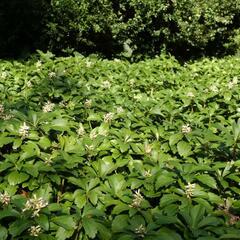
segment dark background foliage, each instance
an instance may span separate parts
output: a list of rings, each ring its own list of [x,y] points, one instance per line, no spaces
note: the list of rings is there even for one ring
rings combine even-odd
[[[194,57],[207,56],[220,56],[237,51],[238,43],[231,44],[236,38],[236,29],[239,29],[240,11],[240,2],[235,0],[203,0],[199,1],[189,0],[147,0],[94,0],[90,1],[86,0],[14,0],[10,1],[4,0],[0,2],[0,57],[17,57],[35,51],[36,49],[49,50],[59,55],[68,54],[74,51],[78,51],[83,54],[97,53],[105,57],[124,57],[138,59],[144,56],[152,57],[160,53],[163,49],[178,57],[188,59]]]
[[[46,23],[44,18],[47,17],[47,2],[50,1],[40,0],[1,0],[0,3],[0,57],[18,57],[25,54],[29,52],[33,52],[35,49],[40,48],[44,49],[45,46],[47,46],[47,42],[44,43],[43,32]]]

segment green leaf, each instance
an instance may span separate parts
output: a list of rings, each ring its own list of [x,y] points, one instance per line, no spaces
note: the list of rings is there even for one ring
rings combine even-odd
[[[55,223],[57,225],[62,227],[67,230],[71,230],[75,228],[75,223],[72,217],[67,215],[63,216],[59,216],[51,218],[51,222]]]
[[[170,136],[169,141],[169,145],[172,146],[179,142],[183,137],[184,135],[181,133],[176,133],[178,134],[174,134]]]
[[[26,181],[28,178],[29,180],[29,175],[25,173],[13,172],[11,172],[8,176],[8,181],[10,185],[16,185]]]
[[[59,227],[56,233],[56,238],[54,239],[62,240],[69,239],[73,234],[75,229],[67,230],[65,228],[61,227]]]
[[[9,232],[13,237],[17,237],[18,236],[24,231],[29,228],[30,228],[31,224],[32,225],[30,221],[26,219],[21,219],[17,220],[11,223],[8,230],[9,230]]]
[[[96,205],[98,201],[99,191],[94,190],[90,190],[92,191],[88,192],[88,197],[90,201],[93,205]]]
[[[216,217],[206,216],[208,217],[204,217],[200,222],[199,221],[198,228],[201,228],[207,226],[216,226],[222,223],[220,219]]]
[[[38,143],[38,144],[41,148],[45,150],[49,148],[51,146],[51,142],[48,137],[44,136],[42,137],[41,137]]]
[[[91,238],[95,238],[96,235],[98,231],[98,225],[95,221],[94,219],[85,217],[83,219],[83,227],[87,235]]]
[[[198,204],[191,208],[191,224],[195,230],[195,227],[196,229],[199,223],[203,218],[206,210],[205,207],[201,206],[203,205]]]
[[[220,239],[215,237],[209,236],[205,236],[207,237],[200,237],[196,240],[217,240]]]
[[[116,214],[117,215],[125,211],[128,211],[129,209],[129,205],[128,205],[124,203],[121,202],[119,203],[113,208],[112,213],[112,214]]]
[[[51,236],[48,234],[46,234],[42,233],[38,236],[39,240],[56,240],[56,238],[52,236]]]
[[[13,166],[13,164],[9,162],[0,162],[0,172],[2,172],[9,168]]]
[[[102,120],[100,115],[95,113],[90,113],[88,118],[85,120],[90,121],[101,121]]]
[[[26,197],[24,195],[20,195],[19,194],[12,196],[11,201],[11,202],[15,207],[19,209],[23,209],[26,203]]]
[[[51,129],[62,131],[68,131],[69,129],[69,124],[68,120],[60,118],[61,119],[57,119],[53,120],[50,126],[50,130]]]
[[[13,143],[13,148],[14,150],[19,148],[21,146],[22,142],[22,140],[20,139],[15,139]]]
[[[134,240],[134,237],[128,234],[123,234],[125,235],[121,235],[118,239],[119,240]]]
[[[181,155],[179,156],[185,157],[189,156],[191,153],[191,148],[190,144],[184,141],[180,141],[177,145],[177,149],[179,154]]]
[[[125,183],[125,179],[124,179],[123,175],[117,174],[113,174],[115,175],[111,175],[108,179],[111,186],[115,194],[118,194],[120,192],[123,187]]]
[[[160,202],[160,206],[163,207],[164,207],[171,204],[172,203],[176,202],[181,200],[181,197],[175,194],[164,194],[161,199]]]
[[[158,232],[157,237],[158,240],[182,240],[181,236],[174,231],[164,227],[165,228],[161,228]]]
[[[238,139],[240,134],[240,117],[237,122],[236,124],[235,120],[232,124],[232,128],[234,137],[234,141],[237,142]]]
[[[9,207],[7,208],[2,209],[4,210],[0,210],[0,220],[5,218],[6,217],[16,217],[16,218],[20,216],[19,212]]]
[[[0,240],[6,240],[8,236],[8,231],[5,227],[1,226],[0,227]]]
[[[219,196],[213,193],[209,192],[208,194],[209,200],[211,203],[214,203],[219,205],[224,204],[224,200]]]
[[[46,231],[50,230],[49,229],[49,220],[47,216],[42,214],[38,217],[36,218],[35,219],[35,220],[41,227],[42,228]]]
[[[202,191],[203,192],[199,194],[198,191],[197,192],[195,188],[194,193],[194,197],[193,201],[203,206],[204,206],[207,211],[212,211],[212,205],[208,202],[210,201],[205,200],[204,197],[205,199],[207,195],[208,194]],[[196,197],[197,196],[199,197]]]
[[[128,221],[129,217],[128,215],[119,215],[117,216],[116,216],[112,222],[112,231],[115,232],[120,232],[124,230],[128,225]]]
[[[238,234],[232,233],[234,234],[229,233],[231,234],[226,234],[222,235],[219,239],[224,239],[228,240],[233,239],[239,239],[239,232]]]
[[[74,194],[74,202],[77,206],[78,208],[82,209],[86,203],[87,201],[86,195],[81,192],[78,190],[76,190]]]
[[[143,146],[139,144],[133,143],[130,144],[130,145],[134,153],[142,155],[140,154],[143,154]]]
[[[113,239],[110,237],[112,236],[111,232],[112,233],[110,229],[103,225],[104,224],[97,223],[97,225],[98,231],[100,236],[99,239],[109,240]]]
[[[230,101],[232,97],[232,93],[230,92],[225,92],[224,95],[224,100],[228,102],[229,101]]]
[[[131,189],[135,189],[140,188],[140,186],[144,184],[144,180],[140,179],[142,180],[135,178],[132,179],[131,180],[130,178],[129,183],[131,183]]]
[[[129,144],[119,141],[118,142],[120,149],[121,153],[127,152],[129,148]]]
[[[175,216],[168,216],[157,214],[156,215],[156,222],[161,225],[168,224],[175,224],[179,221],[177,217]]]
[[[203,175],[196,176],[197,181],[198,180],[202,183],[210,187],[210,188],[217,189],[217,185],[216,180],[212,177],[206,174],[201,174]]]
[[[3,147],[3,146],[8,144],[14,141],[14,138],[9,137],[5,137],[1,136],[0,139],[0,148]]]
[[[162,187],[164,186],[166,187],[172,183],[176,181],[175,180],[173,177],[169,176],[168,176],[163,173],[162,175],[158,176],[155,184],[156,190],[157,190]]]
[[[114,169],[114,163],[112,161],[112,157],[108,156],[106,157],[105,157],[98,161],[99,165],[99,171],[100,177],[104,177],[108,174],[112,172]]]
[[[34,156],[39,156],[40,154],[40,150],[38,146],[35,142],[31,141],[29,141],[29,142],[21,147],[23,151],[20,156],[20,160],[26,160],[24,159],[30,158]]]
[[[157,115],[164,116],[162,112],[162,110],[161,106],[156,106],[149,112],[152,114]]]
[[[37,177],[39,173],[38,170],[38,168],[33,164],[26,163],[23,168],[25,172],[34,177]]]

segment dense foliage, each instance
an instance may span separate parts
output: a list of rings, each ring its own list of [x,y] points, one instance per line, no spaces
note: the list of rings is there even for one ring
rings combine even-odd
[[[171,1],[165,0],[161,1],[157,0],[120,0],[116,1],[106,0],[85,1],[67,0],[52,0],[53,17],[50,21],[49,32],[52,43],[52,50],[60,50],[68,48],[80,49],[82,51],[98,51],[108,55],[115,54],[124,51],[124,56],[136,56],[148,55],[153,56],[161,51],[165,47],[169,51],[178,56],[185,58],[193,55],[206,54],[222,54],[225,50],[223,44],[227,42],[229,37],[234,35],[233,30],[239,27],[240,2],[233,0],[229,1],[215,0],[192,1],[186,0]]]
[[[221,60],[205,60],[181,67],[174,59],[163,56],[149,61],[132,64],[116,59],[112,61],[84,58],[80,56],[54,59],[51,53],[42,54],[38,60],[25,63],[0,61],[0,96],[1,100],[0,115],[0,203],[0,239],[75,239],[130,240],[135,239],[158,240],[191,240],[238,239],[240,233],[239,226],[240,163],[239,156],[240,118],[239,99],[239,58],[228,58]]]
[[[239,29],[240,17],[240,0],[203,0],[199,1],[191,0],[161,0],[119,0],[115,1],[109,0],[33,0],[13,1],[3,0],[0,4],[0,47],[0,56],[19,54],[24,50],[30,50],[38,48],[45,48],[59,54],[70,53],[74,50],[87,54],[92,53],[98,53],[108,57],[117,56],[131,57],[138,59],[144,56],[154,56],[164,49],[181,58],[196,57],[202,55],[219,55],[227,53],[234,53],[238,47],[234,44],[234,37],[238,37],[239,33],[235,30]],[[226,49],[226,45],[231,47]]]

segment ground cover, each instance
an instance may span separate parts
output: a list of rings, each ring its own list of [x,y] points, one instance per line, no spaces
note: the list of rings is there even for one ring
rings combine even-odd
[[[23,63],[15,61],[0,61],[0,68],[0,203],[0,239],[114,239],[124,240],[139,239],[186,240],[239,239],[240,175],[239,143],[240,131],[239,79],[240,75],[239,67],[240,59],[232,57],[219,60],[207,59],[181,66],[175,59],[164,56],[151,60],[132,64],[116,59],[112,61],[79,56],[55,59],[50,53],[46,54],[41,53],[38,59]]]

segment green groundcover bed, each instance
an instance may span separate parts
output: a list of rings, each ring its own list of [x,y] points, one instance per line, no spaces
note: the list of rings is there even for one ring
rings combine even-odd
[[[132,64],[116,59],[112,61],[98,59],[93,57],[85,58],[79,55],[66,58],[54,58],[50,53],[40,54],[38,59],[23,63],[15,61],[0,61],[0,240],[10,239],[77,240],[97,239],[102,240],[132,240],[136,239],[157,240],[190,240],[239,239],[240,233],[240,160],[239,156],[240,122],[240,97],[239,92],[240,58],[234,57],[222,59],[206,59],[181,66],[175,59],[163,55],[155,59]]]

